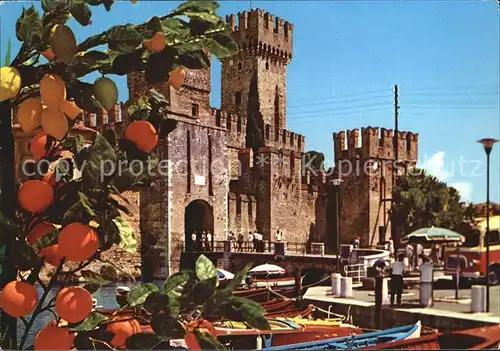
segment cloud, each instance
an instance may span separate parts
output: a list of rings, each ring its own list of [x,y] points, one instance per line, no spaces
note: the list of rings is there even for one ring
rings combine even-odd
[[[451,172],[445,169],[445,153],[441,151],[436,153],[429,158],[424,160],[421,166],[421,168],[426,170],[428,174],[432,175],[442,181],[446,181],[451,175]]]
[[[426,170],[427,173],[434,176],[441,181],[447,182],[449,186],[453,187],[459,191],[462,201],[467,202],[471,201],[473,189],[472,184],[468,182],[458,181],[453,181],[453,164],[450,170],[446,168],[445,157],[445,152],[441,151],[434,154],[429,158],[426,158],[422,163],[420,167]]]
[[[472,186],[470,183],[466,182],[456,182],[449,184],[449,185],[459,191],[461,198],[462,201],[467,202],[471,202],[472,194]]]

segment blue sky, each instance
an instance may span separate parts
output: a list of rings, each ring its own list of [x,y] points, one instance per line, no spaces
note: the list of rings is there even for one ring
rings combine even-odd
[[[432,173],[460,190],[464,200],[485,202],[485,153],[475,141],[486,136],[500,139],[499,77],[500,73],[499,20],[499,9],[496,1],[420,1],[251,1],[221,1],[220,14],[224,15],[259,7],[291,22],[294,26],[293,60],[288,68],[288,129],[306,135],[306,149],[324,152],[329,165],[333,160],[332,132],[367,126],[392,128],[394,123],[392,91],[394,84],[398,84],[400,99],[400,129],[419,133],[419,163]],[[140,1],[135,5],[127,1],[117,2],[109,13],[102,8],[93,7],[93,24],[83,28],[74,21],[69,22],[79,41],[116,24],[145,22],[150,17],[170,12],[179,2]],[[15,21],[28,3],[1,2],[0,12],[1,34],[1,59],[5,56],[8,38],[12,39],[14,52],[19,48],[14,32]],[[500,144],[497,144],[491,155],[491,200],[500,202]],[[216,62],[213,67],[212,80],[212,106],[220,106],[220,65]],[[115,80],[120,86],[121,100],[127,100],[126,80],[117,76]]]

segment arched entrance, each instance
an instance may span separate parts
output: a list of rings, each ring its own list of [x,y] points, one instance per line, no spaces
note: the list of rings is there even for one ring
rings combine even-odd
[[[189,203],[185,210],[185,236],[186,250],[189,251],[200,250],[201,235],[204,230],[206,233],[210,232],[212,236],[212,243],[211,247],[213,247],[214,227],[213,209],[206,201],[198,199]],[[193,232],[196,232],[197,238],[196,244],[195,242],[194,244],[191,237]]]

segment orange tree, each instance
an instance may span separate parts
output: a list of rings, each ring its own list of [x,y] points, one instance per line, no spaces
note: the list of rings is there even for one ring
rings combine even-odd
[[[108,315],[93,311],[91,294],[107,282],[86,267],[115,244],[128,251],[136,250],[136,242],[133,230],[120,213],[127,210],[121,193],[149,181],[149,172],[137,175],[138,168],[153,170],[158,162],[151,154],[158,142],[175,128],[176,123],[166,116],[167,100],[154,89],[127,105],[130,120],[123,137],[110,132],[96,133],[87,148],[81,136],[69,134],[72,127],[86,112],[95,113],[105,109],[111,114],[118,100],[118,88],[108,74],[123,75],[132,72],[144,72],[148,84],[168,84],[177,89],[182,86],[186,69],[206,68],[210,65],[209,53],[221,58],[233,55],[238,50],[225,23],[216,13],[218,3],[210,1],[187,1],[166,16],[154,17],[140,25],[118,25],[78,43],[73,32],[66,23],[71,16],[83,27],[90,23],[92,6],[104,5],[109,12],[114,0],[42,0],[43,15],[39,14],[35,7],[24,9],[16,25],[16,37],[23,44],[11,63],[9,57],[0,73],[0,186],[1,293],[0,300],[2,311],[0,326],[3,349],[25,349],[27,339],[40,312],[51,311],[55,319],[36,333],[33,348],[37,350],[113,348],[150,349],[163,346],[171,339],[185,339],[190,348],[220,348],[210,321],[226,318],[243,321],[263,330],[269,327],[261,307],[249,300],[232,296],[232,291],[241,283],[249,267],[240,272],[226,288],[219,287],[216,269],[208,258],[200,256],[193,271],[181,271],[169,277],[161,289],[152,284],[138,285],[128,294],[125,306]],[[31,142],[32,153],[40,166],[44,162],[48,167],[36,167],[35,175],[18,185],[14,178],[14,140],[12,128],[13,112],[24,132],[38,132]],[[84,286],[67,286],[59,290],[53,299],[47,298],[57,283],[74,281],[74,275],[85,282]],[[40,271],[45,264],[57,267],[49,282],[40,280]],[[92,84],[80,79],[93,72],[103,75]],[[25,327],[21,339],[17,340],[16,324],[20,319]],[[39,284],[43,290],[40,295],[34,284]],[[116,166],[125,163],[131,166],[124,169]],[[44,56],[48,63],[39,62],[40,56]]]

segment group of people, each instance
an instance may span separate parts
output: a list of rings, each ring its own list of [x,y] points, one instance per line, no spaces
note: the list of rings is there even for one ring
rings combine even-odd
[[[196,231],[193,231],[191,235],[192,247],[193,251],[213,251],[213,236],[210,231],[202,231],[199,236]]]
[[[265,252],[265,244],[263,240],[263,235],[255,231],[248,231],[248,248],[250,252]],[[228,240],[231,244],[231,248],[234,249],[238,252],[244,252],[244,237],[242,233],[239,233],[237,237],[235,235],[233,231],[229,231]]]

